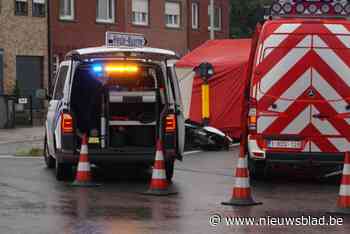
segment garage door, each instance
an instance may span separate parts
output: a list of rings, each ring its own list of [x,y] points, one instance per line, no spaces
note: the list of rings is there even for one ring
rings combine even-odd
[[[35,93],[37,89],[41,89],[43,86],[43,57],[39,56],[16,56],[16,76],[21,95],[26,96],[31,96],[33,99],[33,109],[42,109],[43,105],[42,106],[42,101],[35,98]]]
[[[4,88],[3,82],[4,78],[3,71],[3,49],[0,49],[0,95],[4,94],[3,93],[3,86]]]

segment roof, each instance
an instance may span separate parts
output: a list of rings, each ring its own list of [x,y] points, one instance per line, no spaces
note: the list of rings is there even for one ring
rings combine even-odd
[[[177,58],[176,52],[172,51],[163,49],[147,47],[134,48],[126,47],[122,47],[112,48],[104,46],[100,46],[102,47],[95,47],[85,48],[74,50],[69,52],[66,56],[69,57],[74,54],[74,55],[78,55],[84,57],[93,57],[108,56],[108,55],[113,57],[113,55],[119,56],[126,55],[124,56],[138,57],[148,59],[156,58],[161,59],[172,59]]]
[[[195,67],[204,62],[210,62],[214,67],[223,66],[232,66],[239,65],[245,63],[249,60],[250,49],[251,45],[251,39],[227,39],[223,40],[210,40],[198,47],[194,50],[183,57],[177,62],[176,67]]]

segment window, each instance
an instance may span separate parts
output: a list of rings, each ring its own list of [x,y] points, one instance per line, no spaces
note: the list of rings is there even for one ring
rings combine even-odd
[[[46,13],[46,7],[45,0],[33,0],[32,13],[33,16],[42,17],[44,17]]]
[[[97,22],[108,23],[112,23],[114,22],[115,8],[114,0],[97,0],[97,16],[96,20]]]
[[[57,77],[56,82],[53,98],[55,100],[59,100],[63,98],[63,95],[65,83],[68,71],[69,66],[62,66],[59,71],[59,73]]]
[[[15,15],[28,15],[28,4],[27,0],[15,0]]]
[[[149,7],[148,0],[132,0],[132,23],[136,25],[148,25],[149,11]]]
[[[221,30],[221,8],[219,7],[214,7],[214,30],[218,30],[217,31]],[[208,30],[211,26],[210,23],[211,12],[210,10],[210,4],[208,7],[209,24]]]
[[[74,20],[74,0],[60,0],[60,19],[63,20]]]
[[[175,28],[179,28],[180,26],[180,3],[176,2],[166,2],[165,5],[165,16],[166,26],[168,27]]]
[[[194,29],[198,29],[198,24],[199,14],[199,10],[198,3],[194,2],[192,4],[192,28]]]

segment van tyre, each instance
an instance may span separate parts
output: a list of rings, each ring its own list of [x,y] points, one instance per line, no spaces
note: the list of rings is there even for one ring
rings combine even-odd
[[[51,169],[55,168],[55,159],[50,155],[48,147],[47,138],[45,135],[44,146],[44,157],[45,163],[47,168]]]
[[[55,170],[55,174],[56,178],[58,181],[62,181],[66,180],[70,178],[72,174],[72,166],[70,164],[58,163],[57,159],[56,161]]]
[[[167,160],[165,161],[166,177],[169,182],[171,182],[174,174],[174,163],[175,165],[174,161],[176,160],[172,159]]]
[[[256,180],[260,179],[264,179],[265,177],[266,163],[265,161],[261,161],[253,160],[249,158],[248,163],[249,173],[251,178]]]

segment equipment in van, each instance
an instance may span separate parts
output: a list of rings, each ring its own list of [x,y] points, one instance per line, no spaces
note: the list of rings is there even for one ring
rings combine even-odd
[[[50,102],[46,124],[46,139],[45,146],[48,150],[45,156],[48,167],[56,166],[56,178],[61,180],[72,165],[78,162],[78,150],[81,146],[80,139],[83,133],[88,133],[89,156],[91,163],[101,167],[113,164],[132,164],[141,169],[146,169],[153,165],[157,139],[161,138],[164,145],[164,154],[167,179],[170,181],[173,175],[174,162],[177,158],[181,160],[184,146],[184,119],[179,87],[174,68],[168,61],[177,58],[175,52],[161,49],[145,47],[145,39],[139,35],[106,32],[106,46],[80,49],[69,52],[60,66],[55,87],[54,98]]]

